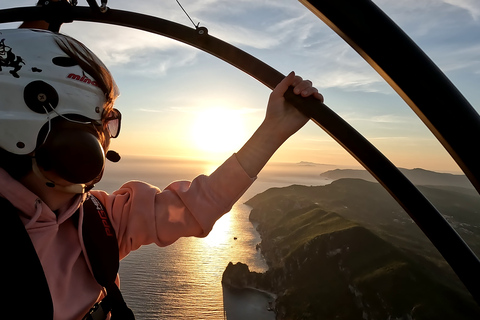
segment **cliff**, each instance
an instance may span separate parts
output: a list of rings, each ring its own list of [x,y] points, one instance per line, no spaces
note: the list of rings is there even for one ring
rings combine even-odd
[[[229,264],[224,273],[222,282],[226,285],[242,288],[251,287],[275,293],[277,298],[274,308],[278,319],[480,319],[480,309],[456,278],[445,266],[432,248],[423,249],[424,240],[418,242],[423,236],[406,217],[399,218],[402,210],[378,184],[356,179],[338,180],[329,186],[319,187],[292,186],[285,188],[274,188],[256,196],[247,202],[252,208],[250,219],[258,225],[257,229],[262,237],[260,247],[270,269],[264,273],[250,272],[246,264]],[[450,218],[467,228],[475,230],[480,224],[467,213],[463,212]],[[444,190],[427,190],[439,198],[445,197]],[[387,234],[402,228],[411,229],[399,234]],[[449,199],[461,197],[465,194],[453,194]],[[418,243],[412,249],[408,246],[413,243]],[[411,238],[404,239],[405,234]]]

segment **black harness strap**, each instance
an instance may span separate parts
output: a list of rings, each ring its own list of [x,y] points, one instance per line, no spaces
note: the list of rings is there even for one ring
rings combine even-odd
[[[89,196],[83,205],[84,210],[83,225],[82,230],[83,240],[89,260],[91,264],[94,276],[97,282],[106,289],[107,295],[102,301],[96,304],[84,318],[84,320],[88,320],[105,319],[103,317],[111,310],[112,320],[131,320],[135,319],[132,311],[128,308],[118,287],[115,282],[119,267],[119,253],[118,244],[115,232],[107,215],[104,207],[100,201],[92,195]]]
[[[0,318],[5,319],[53,319],[53,305],[47,281],[44,273],[43,268],[28,234],[18,214],[18,210],[7,200],[0,197],[1,219],[1,223],[3,227],[0,233],[0,241],[2,244],[2,277],[0,281],[4,294],[0,299]]]
[[[0,234],[0,240],[4,247],[2,251],[3,278],[0,278],[0,284],[6,293],[0,300],[0,315],[2,319],[53,319],[54,310],[50,292],[43,268],[28,234],[18,214],[18,210],[7,200],[0,197],[0,206],[2,213],[2,220],[3,230]],[[119,255],[118,244],[114,230],[103,206],[98,199],[91,195],[83,204],[84,214],[82,230],[83,239],[94,276],[97,282],[107,290],[107,296],[92,308],[83,319],[88,320],[104,320],[110,311],[112,320],[135,320],[133,313],[127,306],[118,287],[115,282],[119,266]]]

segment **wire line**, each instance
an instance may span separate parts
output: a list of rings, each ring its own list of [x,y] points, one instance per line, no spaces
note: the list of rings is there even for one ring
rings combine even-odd
[[[193,20],[191,18],[187,12],[180,3],[179,0],[176,0],[176,1],[180,7],[184,12],[189,19],[191,21],[195,28],[198,28],[199,23],[195,24]]]

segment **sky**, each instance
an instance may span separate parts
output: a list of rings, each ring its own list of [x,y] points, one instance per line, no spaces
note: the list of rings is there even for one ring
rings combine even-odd
[[[122,155],[145,155],[203,159],[219,162],[238,150],[263,120],[270,90],[255,79],[222,61],[194,48],[167,38],[128,28],[90,23],[76,22],[62,26],[61,32],[72,36],[84,43],[100,57],[112,73],[121,91],[116,106],[123,114],[122,131],[111,147]],[[460,169],[436,139],[409,107],[372,67],[333,31],[297,0],[181,0],[180,2],[195,24],[206,27],[211,35],[235,46],[258,58],[284,74],[293,70],[304,78],[310,79],[324,96],[326,105],[342,117],[370,141],[396,165],[403,168],[421,168],[444,172],[460,173]],[[433,60],[465,96],[479,113],[480,105],[480,0],[376,0],[372,1],[391,17]],[[358,168],[359,163],[319,127],[310,122],[282,146],[271,161],[296,163],[302,161]],[[111,0],[107,3],[110,8],[138,12],[170,20],[194,28],[193,24],[174,0],[137,1]],[[3,0],[0,8],[29,6],[36,2],[31,0],[16,0],[6,4]],[[15,28],[19,23],[8,23],[1,28]],[[78,0],[80,6],[88,5],[86,0]]]

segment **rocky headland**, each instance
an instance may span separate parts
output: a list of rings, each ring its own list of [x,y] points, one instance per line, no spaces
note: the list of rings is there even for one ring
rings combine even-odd
[[[277,297],[271,308],[275,311],[277,319],[480,319],[480,309],[435,249],[403,210],[379,184],[359,179],[339,179],[328,186],[312,187],[294,185],[286,188],[272,188],[254,197],[246,203],[252,207],[250,219],[257,227],[262,239],[258,246],[268,263],[269,270],[264,273],[251,272],[246,264],[228,264],[222,279],[224,285],[239,288],[254,288],[274,293]],[[457,187],[421,187],[421,189],[444,214],[462,236],[466,236],[472,248],[478,253],[480,248],[480,220],[479,215],[480,199],[468,189]]]

